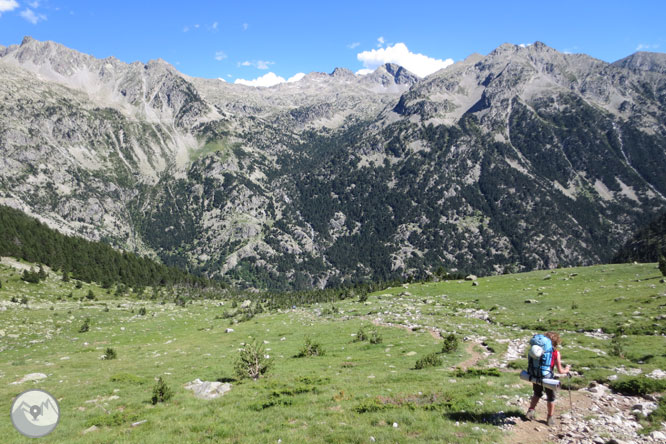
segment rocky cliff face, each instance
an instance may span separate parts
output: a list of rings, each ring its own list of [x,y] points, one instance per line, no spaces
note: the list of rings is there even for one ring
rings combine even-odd
[[[422,79],[395,65],[385,65],[366,77],[338,68],[332,74],[312,73],[297,81],[261,89],[184,76],[163,61],[126,64],[112,58],[100,60],[53,43],[25,39],[21,45],[0,49],[0,200],[36,215],[62,230],[161,257],[165,261],[260,287],[299,288],[339,284],[344,281],[422,275],[442,267],[487,273],[608,260],[634,227],[665,205],[666,197],[666,78],[662,54],[638,53],[611,65],[584,55],[563,54],[538,42],[526,48],[505,44],[486,56],[476,55]]]

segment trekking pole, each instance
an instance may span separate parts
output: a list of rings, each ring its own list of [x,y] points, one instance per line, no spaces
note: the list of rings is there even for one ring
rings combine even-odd
[[[568,373],[569,382],[568,385],[569,396],[570,404],[570,411],[573,419],[573,410],[571,392],[571,379],[572,377],[570,373]]]

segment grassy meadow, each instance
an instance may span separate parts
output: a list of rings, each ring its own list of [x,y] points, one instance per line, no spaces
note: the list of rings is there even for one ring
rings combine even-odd
[[[583,386],[593,380],[604,381],[610,376],[666,370],[666,287],[655,264],[607,265],[478,278],[478,286],[468,281],[447,281],[405,285],[373,293],[362,303],[356,299],[261,313],[244,322],[230,300],[197,300],[178,307],[167,294],[146,290],[143,300],[131,294],[116,297],[114,290],[83,283],[80,288],[52,273],[40,284],[23,283],[16,263],[0,265],[0,406],[0,434],[5,442],[32,443],[13,429],[8,412],[14,397],[28,388],[42,388],[58,398],[61,412],[59,426],[42,443],[246,443],[499,442],[510,438],[497,424],[505,417],[521,415],[520,400],[531,396],[531,386],[518,378],[516,369],[527,367],[521,350],[514,350],[536,332],[556,329],[563,336],[562,359],[578,371],[572,385]],[[234,364],[242,347],[253,340],[262,345],[272,364],[267,374],[257,381],[236,379]],[[195,379],[231,382],[232,390],[216,400],[198,400],[183,385]],[[161,376],[173,390],[173,398],[163,403],[151,404],[152,388]],[[307,338],[321,346],[323,356],[297,357]],[[452,333],[461,341],[457,351],[442,353],[442,337]],[[416,371],[417,361],[433,352],[441,362]],[[42,381],[11,384],[36,371],[48,375]],[[360,328],[367,333],[375,332],[376,343],[357,340]],[[109,346],[118,354],[114,360],[100,359]],[[88,332],[79,332],[87,317],[90,321]],[[474,364],[467,370],[455,369],[464,362]],[[85,298],[91,290],[97,300]]]

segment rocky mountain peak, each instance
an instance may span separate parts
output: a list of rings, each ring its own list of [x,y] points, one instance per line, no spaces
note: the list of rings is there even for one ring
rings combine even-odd
[[[396,64],[388,63],[379,67],[372,73],[363,77],[364,81],[381,85],[387,87],[394,85],[406,86],[408,87],[418,82],[420,78],[403,67]]]
[[[346,68],[335,68],[333,72],[329,75],[332,77],[339,78],[344,78],[351,79],[355,78],[355,77],[354,73],[350,70]]]
[[[612,65],[618,67],[641,71],[650,71],[660,73],[666,73],[666,53],[644,52],[637,52],[627,57],[619,60],[613,63]]]

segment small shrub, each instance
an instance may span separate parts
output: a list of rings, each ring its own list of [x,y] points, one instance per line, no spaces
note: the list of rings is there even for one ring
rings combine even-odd
[[[431,353],[417,360],[414,368],[417,370],[424,369],[424,368],[440,366],[442,363],[442,358],[436,353]]]
[[[153,394],[151,400],[152,404],[156,404],[159,402],[165,402],[169,400],[173,395],[173,393],[171,389],[160,376],[157,382],[153,389]]]
[[[120,374],[115,374],[110,377],[110,382],[122,383],[126,383],[130,384],[141,385],[146,384],[146,379],[140,377],[129,373],[118,373]]]
[[[361,303],[363,303],[367,301],[368,299],[368,294],[366,293],[361,293],[358,298],[358,302]]]
[[[86,296],[87,299],[90,300],[94,300],[95,298],[95,296],[92,290],[89,290]]]
[[[383,339],[381,335],[379,335],[378,331],[374,330],[373,330],[369,339],[369,342],[372,344],[381,344],[383,341]]]
[[[17,297],[15,296],[11,296],[13,297],[9,300],[13,303],[18,303],[19,301]]]
[[[40,282],[40,274],[31,269],[30,271],[26,270],[24,270],[21,278],[24,282],[33,283],[35,284]]]
[[[498,377],[501,375],[499,370],[495,368],[479,368],[463,369],[459,368],[455,371],[454,375],[459,378],[488,376],[493,377]]]
[[[76,290],[77,289],[81,289],[82,287],[82,283],[81,281],[77,281],[75,285]]]
[[[609,354],[612,356],[623,358],[625,357],[625,341],[621,336],[616,334],[612,338],[611,340]]]
[[[234,368],[235,372],[239,379],[245,379],[249,378],[255,380],[259,379],[262,375],[268,371],[271,365],[271,362],[268,356],[264,355],[263,346],[255,341],[250,344],[246,344],[244,348],[240,351],[239,357],[235,363]]]
[[[20,301],[21,304],[24,305],[28,305],[28,300],[27,296],[23,296]]]
[[[2,289],[2,281],[0,281],[0,289]]]
[[[458,339],[455,334],[451,333],[445,337],[442,346],[442,353],[450,353],[455,351],[458,349],[459,343]]]
[[[616,380],[611,382],[610,385],[611,389],[622,394],[632,396],[641,396],[666,390],[666,380],[659,380],[641,376],[639,377],[630,377]]]
[[[374,398],[369,398],[364,400],[357,406],[353,410],[357,413],[362,413],[375,412],[385,410],[393,407],[392,405],[381,402],[381,400],[376,397]]]
[[[358,331],[354,340],[354,342],[362,342],[368,340],[368,336],[363,327],[360,327]]]
[[[658,267],[663,276],[666,277],[666,256],[665,256],[662,254],[661,254],[658,261]]]
[[[109,347],[107,348],[106,349],[104,356],[103,354],[103,359],[108,360],[116,359],[117,355],[115,350],[113,348]]]
[[[323,356],[324,352],[320,344],[312,341],[309,337],[306,337],[304,346],[296,356],[298,358],[302,357],[319,356]]]
[[[123,411],[122,412],[118,411],[110,414],[101,414],[86,421],[85,427],[90,427],[94,426],[99,427],[108,427],[126,425],[136,421],[139,417],[138,413]]]
[[[138,314],[141,316],[145,316],[147,312],[145,307],[141,307],[139,310]]]
[[[86,317],[84,320],[83,324],[80,327],[78,331],[80,333],[84,333],[89,331],[90,327],[90,318]]]
[[[578,303],[577,305],[576,301],[572,301],[571,309],[574,310],[578,309]]]

